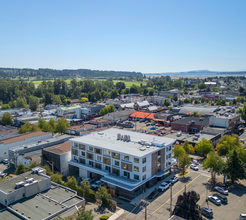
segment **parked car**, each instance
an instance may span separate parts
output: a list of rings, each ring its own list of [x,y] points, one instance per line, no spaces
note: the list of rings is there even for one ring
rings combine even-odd
[[[89,182],[90,185],[92,181],[92,179],[91,178],[84,178],[85,180]],[[81,180],[81,184],[82,186],[82,182]]]
[[[179,179],[177,176],[175,176],[171,178],[170,181],[172,184],[176,183]]]
[[[212,218],[213,217],[213,213],[212,209],[211,209],[204,207],[200,207],[201,214],[209,218]]]
[[[141,123],[145,121],[145,119],[140,119],[139,122]]]
[[[161,191],[164,191],[168,189],[169,188],[169,184],[167,182],[163,182],[159,187],[160,192]]]
[[[214,186],[214,190],[225,195],[228,195],[228,190],[226,190],[221,187],[216,186],[215,188]]]
[[[199,162],[197,160],[193,160],[192,159],[191,164],[199,165]]]
[[[239,217],[239,219],[246,219],[246,214],[241,213]]]
[[[157,189],[154,190],[154,192],[153,190],[149,196],[149,199],[153,199],[157,197],[159,193]]]
[[[162,126],[162,124],[158,123],[156,124],[154,125],[156,126]]]
[[[8,159],[4,159],[3,162],[4,164],[8,164],[9,162],[9,160]]]
[[[148,123],[147,122],[146,126],[150,126],[152,124]]]
[[[150,121],[146,120],[145,123],[146,124]]]
[[[149,129],[151,130],[156,130],[156,127],[154,126]]]
[[[226,197],[223,195],[218,193],[214,193],[213,196],[215,196],[220,199],[222,203],[228,203],[228,201],[227,197]]]
[[[7,173],[0,172],[0,178],[2,178],[8,175],[7,174]]]
[[[196,165],[192,164],[191,163],[190,168],[196,171],[200,170],[199,169]]]
[[[214,196],[208,196],[208,200],[212,202],[217,205],[221,205],[221,201],[218,197]]]
[[[100,181],[97,181],[93,184],[90,186],[93,188],[97,188],[95,189],[99,188],[104,185],[102,181],[98,180]]]

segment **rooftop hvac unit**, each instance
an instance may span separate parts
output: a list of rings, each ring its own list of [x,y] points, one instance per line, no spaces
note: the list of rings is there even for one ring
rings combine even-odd
[[[124,135],[121,135],[121,140],[125,139],[124,138]]]
[[[20,181],[15,184],[15,188],[18,189],[24,186],[25,183],[22,181]]]
[[[127,140],[125,141],[129,142],[130,140],[130,135],[127,135]]]
[[[144,147],[140,148],[140,151],[145,151],[146,149],[147,148]]]
[[[28,183],[32,183],[34,180],[34,178],[30,178],[25,181]]]
[[[127,141],[127,135],[124,135],[124,141]]]
[[[117,140],[120,140],[121,138],[121,134],[119,132],[117,135]]]
[[[193,120],[191,120],[191,124],[195,124],[195,121]]]

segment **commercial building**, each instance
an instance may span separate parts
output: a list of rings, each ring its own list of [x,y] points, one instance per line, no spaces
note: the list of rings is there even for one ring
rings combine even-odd
[[[179,108],[173,108],[172,111],[173,113],[177,113],[181,115],[186,115],[191,113],[196,112],[202,116],[204,116],[206,115],[207,117],[212,116],[214,112],[221,110],[217,107],[211,106],[200,106],[186,105],[188,106],[184,106]]]
[[[145,100],[145,101],[136,102],[134,106],[134,107],[136,110],[140,110],[146,108],[150,106],[148,101]]]
[[[119,120],[121,121],[122,120],[127,120],[131,114],[135,112],[135,110],[133,109],[125,109],[127,110],[117,111],[104,115],[102,118],[110,121],[114,123]]]
[[[76,106],[61,107],[58,107],[56,111],[57,116],[63,117],[64,115],[69,114],[74,114],[76,113],[76,109],[78,108],[82,108],[78,105],[74,105]]]
[[[0,215],[0,219],[9,220],[21,219],[25,220],[29,219],[42,220],[47,220],[52,219],[58,215],[73,208],[76,204],[77,207],[85,206],[85,199],[78,196],[76,191],[70,189],[52,182],[50,177],[46,175],[46,170],[42,168],[36,167],[30,171],[0,182],[0,202],[1,206]]]
[[[52,172],[58,172],[64,176],[67,176],[68,174],[68,161],[71,160],[71,143],[69,142],[65,142],[67,143],[64,143],[50,147],[43,149],[42,150],[42,164],[43,166],[47,164],[48,165],[52,164],[51,167]],[[47,162],[48,160],[49,162],[49,163]]]
[[[135,103],[133,102],[129,103],[124,103],[119,106],[119,110],[131,109],[135,109],[134,108]]]
[[[146,98],[149,103],[152,103],[159,106],[164,106],[165,104],[165,100],[169,100],[167,101],[171,102],[171,99],[166,97],[160,96],[147,96],[147,98]]]
[[[89,123],[93,125],[96,125],[97,128],[102,127],[109,126],[111,123],[111,121],[106,119],[96,118],[97,119],[90,120]]]
[[[189,117],[185,117],[181,119],[173,122],[171,122],[171,129],[174,130],[180,131],[188,133],[196,133],[204,129],[202,128],[206,126],[209,124],[209,118],[190,117]]]
[[[67,128],[67,132],[65,133],[78,136],[81,136],[83,131],[91,130],[96,128],[97,126],[92,124],[86,123],[82,123],[81,125],[77,125],[71,126]]]
[[[73,137],[69,135],[63,135],[52,137],[52,133],[48,132],[45,132],[46,136],[42,135],[41,137],[39,136],[36,138],[32,138],[32,142],[19,142],[23,144],[18,144],[8,149],[8,157],[9,161],[11,161],[10,165],[16,167],[21,163],[25,165],[25,166],[29,166],[31,164],[32,160],[31,158],[27,156],[28,153],[40,150],[43,148],[45,148],[59,144],[63,143],[67,141]],[[40,155],[41,157],[41,153],[40,151]]]
[[[40,140],[47,139],[52,137],[52,133],[51,132],[35,131],[37,132],[32,132],[16,136],[7,138],[0,141],[0,161],[1,163],[4,159],[8,159],[9,157],[9,149],[15,147],[26,145],[30,143],[37,142]]]
[[[12,137],[18,135],[18,131],[19,131],[16,127],[8,126],[2,126],[1,124],[0,129],[0,140],[10,137]]]
[[[155,136],[115,128],[111,128],[98,132],[94,132],[81,137],[75,138],[71,140],[72,154],[71,160],[68,162],[69,166],[69,175],[78,175],[84,178],[88,177],[92,178],[96,177],[101,179],[105,184],[109,188],[113,191],[113,194],[130,200],[141,194],[145,188],[149,188],[156,184],[158,180],[160,180],[170,174],[170,169],[177,162],[172,159],[172,150],[175,139]]]
[[[174,98],[176,95],[178,99],[179,99],[181,91],[177,89],[172,89],[174,90],[164,91],[160,91],[158,92],[158,96],[162,96],[167,98],[171,97],[172,98]]]

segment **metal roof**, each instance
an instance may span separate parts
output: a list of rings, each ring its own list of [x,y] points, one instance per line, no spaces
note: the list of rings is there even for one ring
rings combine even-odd
[[[202,115],[204,115],[208,113],[212,113],[216,111],[219,108],[215,107],[211,107],[197,106],[184,106],[183,108],[182,106],[179,112],[179,114],[186,114],[192,112],[196,112]]]

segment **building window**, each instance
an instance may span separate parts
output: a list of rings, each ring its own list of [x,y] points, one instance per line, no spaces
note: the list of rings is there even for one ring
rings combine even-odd
[[[87,153],[87,159],[89,159],[93,160],[93,155],[89,153]]]
[[[128,170],[128,164],[123,164],[123,169]]]
[[[129,156],[125,155],[124,156],[124,160],[128,160],[129,162]]]
[[[81,158],[79,158],[79,163],[84,164],[85,164],[85,159]]]
[[[120,166],[120,165],[119,161],[116,161],[115,159],[114,164],[116,166]]]
[[[77,163],[78,161],[78,157],[76,156],[74,156],[74,159]]]
[[[83,151],[81,151],[81,155],[85,157],[85,152]]]
[[[105,151],[106,155],[110,156],[110,151],[107,150]]]
[[[101,150],[97,148],[95,148],[95,153],[100,154],[101,154]]]
[[[93,147],[89,146],[89,151],[93,151]]]
[[[74,146],[77,147],[78,147],[78,143],[74,143]]]
[[[146,157],[142,159],[142,163],[146,163]]]
[[[117,153],[112,153],[112,157],[116,159],[120,159],[120,155]]]
[[[169,158],[171,158],[171,154],[169,154]]]
[[[111,168],[110,166],[109,166],[105,166],[105,170],[109,172],[110,174]]]
[[[142,169],[142,172],[145,172],[146,171],[146,167],[145,165]]]
[[[124,170],[123,174],[125,177],[130,178],[130,176],[129,172],[125,171]]]
[[[102,169],[101,164],[95,163],[95,168],[102,170],[100,169]]]
[[[85,145],[79,144],[79,149],[84,150],[85,150]]]
[[[134,158],[134,163],[139,163],[139,158]]]
[[[116,175],[117,176],[121,175],[120,174],[119,170],[114,168],[112,168],[112,173]]]
[[[171,146],[169,146],[169,150],[171,150]]]
[[[158,154],[158,156],[161,155],[161,151],[159,149]]]
[[[101,161],[101,156],[97,156],[97,160],[100,161]]]
[[[139,167],[135,166],[134,165],[134,170],[135,172],[139,172]]]
[[[89,166],[93,167],[94,164],[93,161],[89,161]]]
[[[134,178],[135,180],[139,180],[139,175],[134,174]]]
[[[104,163],[110,165],[111,164],[110,161],[111,163],[110,159],[106,158],[104,158]]]
[[[74,149],[72,149],[72,154],[74,155],[78,155],[78,150]]]
[[[146,174],[142,176],[142,180],[145,180],[146,178]]]
[[[168,159],[168,155],[166,155],[166,159]]]
[[[166,152],[170,151],[168,150],[170,149],[166,148]]]

